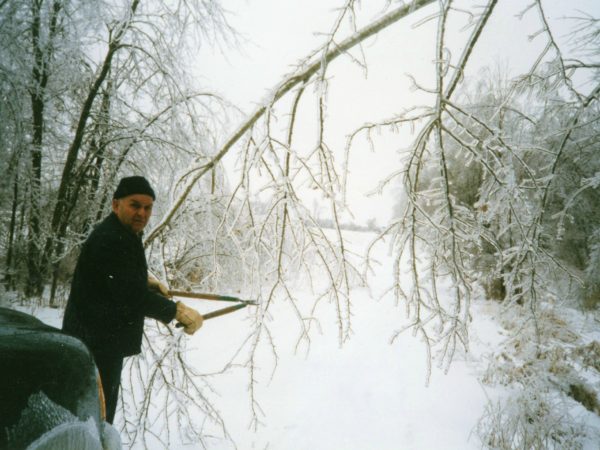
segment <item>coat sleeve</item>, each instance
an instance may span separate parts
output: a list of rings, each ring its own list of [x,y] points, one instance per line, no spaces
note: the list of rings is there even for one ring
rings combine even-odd
[[[132,257],[131,252],[136,250],[119,241],[119,236],[105,235],[91,243],[89,250],[90,268],[95,267],[92,285],[93,284],[102,297],[98,303],[109,309],[111,315],[115,314],[119,316],[120,321],[131,322],[141,315],[153,318],[167,323],[174,319],[176,311],[176,306],[174,302],[149,290],[147,283],[147,274]]]
[[[150,317],[165,323],[169,323],[175,318],[176,312],[176,303],[160,295],[149,290],[147,286],[145,288],[145,300],[142,308],[145,316]]]

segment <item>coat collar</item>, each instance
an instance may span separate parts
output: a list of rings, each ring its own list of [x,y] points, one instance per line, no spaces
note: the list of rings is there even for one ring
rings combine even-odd
[[[136,234],[127,228],[122,224],[117,216],[114,212],[111,212],[105,220],[116,230],[118,230],[119,234],[125,235],[129,237],[135,238],[138,240],[142,240],[143,232]]]

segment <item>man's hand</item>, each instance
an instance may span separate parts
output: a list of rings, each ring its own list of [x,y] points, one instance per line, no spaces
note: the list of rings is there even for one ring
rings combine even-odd
[[[199,314],[196,310],[187,306],[180,301],[176,303],[176,314],[175,319],[184,326],[184,333],[191,335],[195,333],[203,324],[203,316]]]
[[[148,287],[149,289],[157,292],[165,297],[170,297],[168,288],[158,280],[150,275],[148,275]]]

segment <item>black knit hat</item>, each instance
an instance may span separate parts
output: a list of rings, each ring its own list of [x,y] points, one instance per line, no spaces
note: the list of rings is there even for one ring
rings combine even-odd
[[[143,194],[151,196],[155,201],[155,194],[147,179],[142,176],[131,176],[129,177],[125,177],[121,179],[115,192],[114,191],[113,199],[119,199],[130,195],[137,194]]]

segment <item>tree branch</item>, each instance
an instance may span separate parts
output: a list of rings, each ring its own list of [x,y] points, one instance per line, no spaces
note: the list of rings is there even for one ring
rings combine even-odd
[[[275,103],[296,86],[301,83],[305,83],[320,70],[323,64],[327,64],[360,43],[415,11],[424,7],[434,2],[434,0],[416,0],[412,3],[400,7],[367,26],[342,42],[336,47],[330,50],[321,58],[313,62],[297,73],[284,80],[275,90],[270,104]],[[254,125],[267,111],[267,106],[261,106],[244,122],[222,146],[209,163],[199,167],[198,172],[188,183],[179,197],[155,228],[148,233],[144,243],[147,247],[168,225],[187,198],[195,185],[205,174],[209,172]]]

